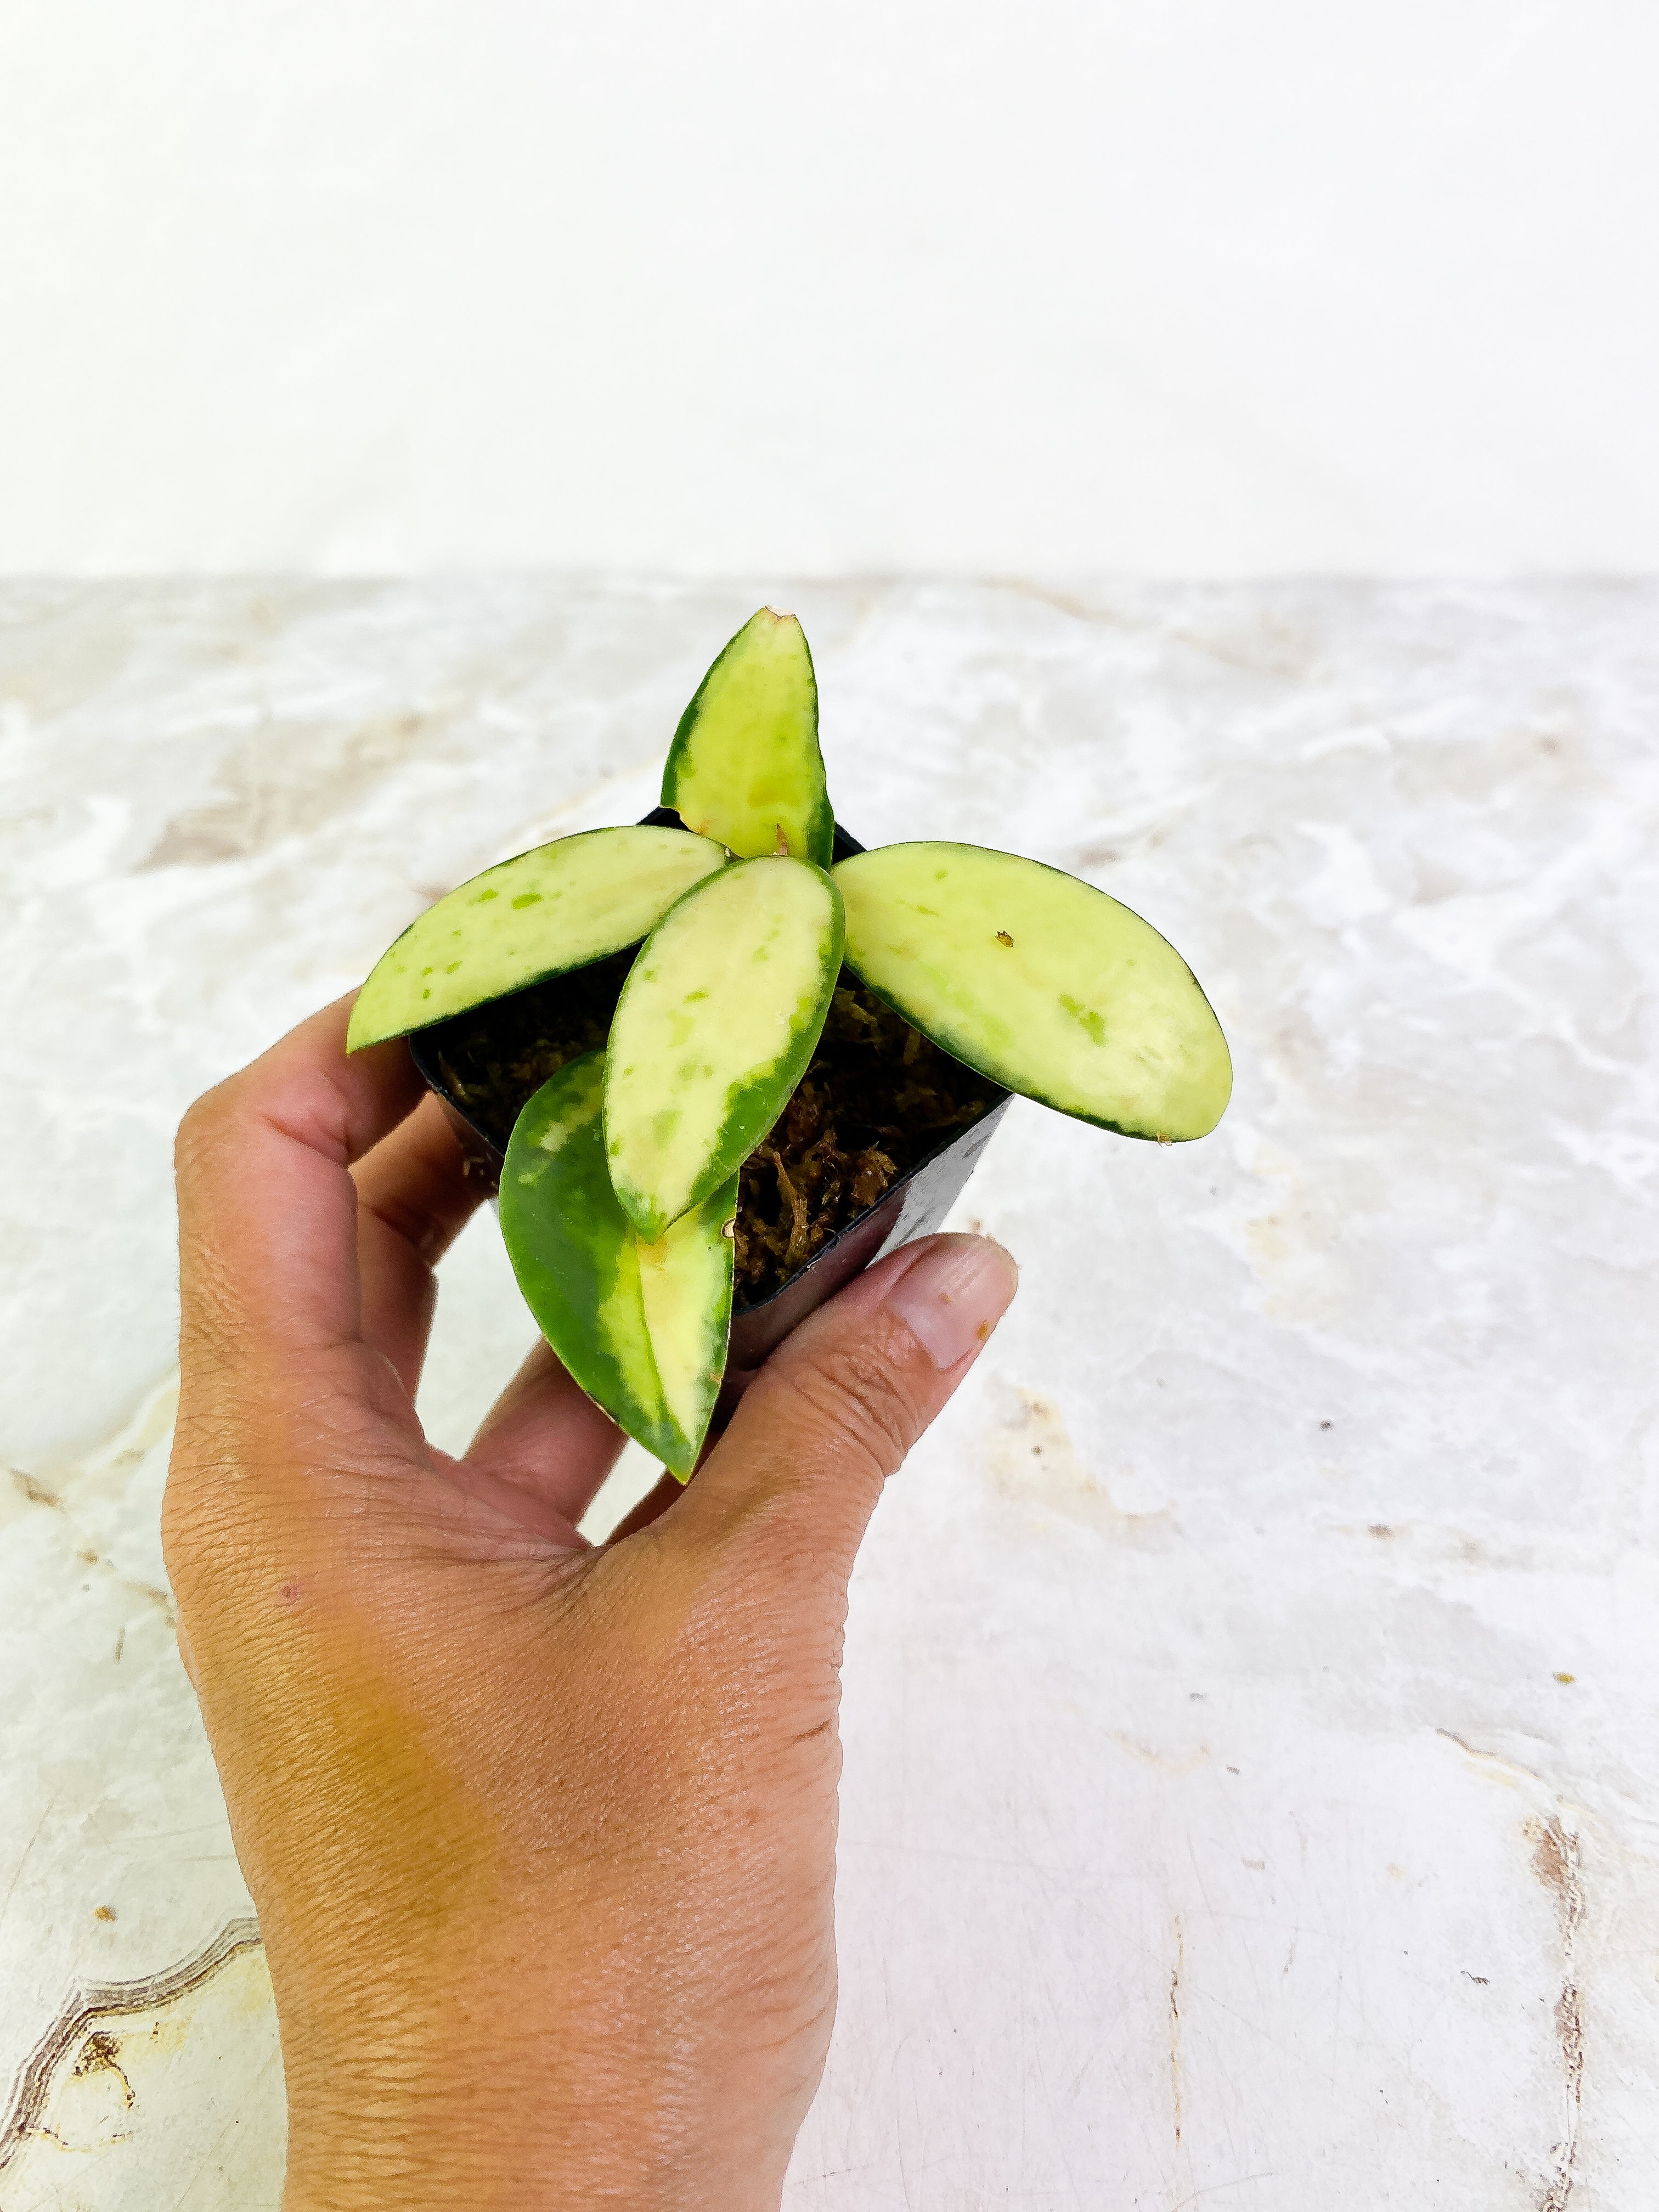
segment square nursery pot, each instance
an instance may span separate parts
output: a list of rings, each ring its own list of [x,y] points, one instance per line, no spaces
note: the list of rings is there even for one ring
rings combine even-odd
[[[715,1421],[722,1423],[758,1366],[801,1321],[878,1257],[939,1229],[1007,1109],[1011,1094],[999,1089],[993,1103],[977,1120],[921,1158],[872,1206],[856,1216],[780,1286],[758,1303],[734,1307],[726,1376]],[[447,1023],[410,1034],[407,1046],[421,1077],[442,1103],[474,1174],[495,1194],[503,1164],[503,1153],[451,1095],[439,1062]],[[865,849],[836,823],[833,858],[838,862]],[[660,807],[643,818],[651,825],[678,826],[678,816]]]

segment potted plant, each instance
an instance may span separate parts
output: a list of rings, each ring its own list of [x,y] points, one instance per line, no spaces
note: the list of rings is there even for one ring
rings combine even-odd
[[[504,1243],[533,1317],[580,1386],[684,1481],[695,1468],[725,1382],[728,1396],[795,1322],[879,1252],[939,1225],[1013,1091],[1123,1135],[1169,1143],[1207,1134],[1226,1108],[1232,1075],[1224,1035],[1194,975],[1170,943],[1126,907],[1079,879],[1020,857],[962,843],[916,842],[867,852],[835,823],[818,744],[817,678],[799,623],[763,608],[720,652],[683,716],[668,753],[660,807],[641,823],[568,836],[488,869],[428,908],[381,957],[355,1002],[349,1050],[404,1035],[483,1172],[497,1180]]]

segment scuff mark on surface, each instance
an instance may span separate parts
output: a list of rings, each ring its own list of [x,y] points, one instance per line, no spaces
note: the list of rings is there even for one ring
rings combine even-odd
[[[1564,2075],[1565,2116],[1562,2135],[1552,2148],[1553,2168],[1539,2212],[1564,2212],[1572,2191],[1582,2112],[1584,2041],[1583,2012],[1575,1968],[1576,1942],[1586,1908],[1578,1838],[1558,1814],[1526,1823],[1525,1832],[1534,1843],[1532,1869],[1555,1902],[1563,1962],[1563,1982],[1554,2008],[1554,2027]]]
[[[63,1497],[46,1484],[20,1468],[13,1467],[10,1471],[14,1484],[27,1502],[60,1513],[67,1510]]]
[[[131,2081],[119,2062],[119,2045],[116,2037],[105,2029],[97,2029],[89,2033],[77,2055],[72,2069],[75,2076],[80,2078],[97,2071],[106,2071],[113,2075],[119,2083],[125,2108],[131,2110],[135,2099]]]
[[[215,792],[168,819],[135,870],[139,875],[173,866],[222,864],[255,858],[283,842],[313,833],[361,802],[382,780],[410,761],[440,751],[459,708],[457,701],[390,706],[343,729],[331,720],[264,716],[221,763]]]
[[[1181,2146],[1182,2133],[1182,2111],[1181,2064],[1181,1985],[1184,1966],[1184,1938],[1181,1919],[1178,1914],[1174,1918],[1176,1955],[1171,1972],[1169,2001],[1170,2028],[1169,2033],[1174,2135],[1177,2149]]]
[[[198,1954],[172,1967],[125,1984],[88,1986],[76,1992],[39,2039],[21,2069],[9,2112],[0,2127],[0,2173],[3,2172],[27,2141],[39,2131],[53,2077],[69,2051],[79,2046],[73,2071],[77,2075],[108,2068],[119,2075],[131,2106],[131,2089],[118,2061],[118,2044],[100,2023],[169,2005],[194,1990],[235,1956],[262,1943],[258,1921],[247,1917],[228,1923]]]
[[[1547,1778],[1533,1769],[1504,1755],[1474,1746],[1453,1730],[1441,1727],[1436,1729],[1436,1734],[1454,1744],[1473,1760],[1512,1784],[1516,1779],[1551,1791],[1551,1786]]]
[[[1052,609],[1078,622],[1124,630],[1133,635],[1149,627],[1146,617],[1134,614],[1129,609],[1085,599],[1080,594],[1019,575],[1000,575],[988,580],[989,589],[1017,596]]]
[[[1532,1844],[1531,1870],[1555,1905],[1562,1976],[1553,2010],[1553,2032],[1562,2072],[1565,2112],[1560,2134],[1549,2150],[1549,2175],[1537,2212],[1565,2212],[1574,2188],[1582,2115],[1585,2042],[1583,1999],[1577,1979],[1577,1948],[1587,1905],[1577,1814],[1557,1801],[1553,1808],[1525,1820],[1521,1832]],[[1547,1778],[1518,1761],[1473,1745],[1449,1729],[1435,1731],[1506,1786],[1556,1795]],[[1469,1973],[1470,1981],[1486,1984],[1488,1978]]]
[[[103,1570],[113,1576],[120,1587],[157,1608],[170,1626],[176,1626],[171,1594],[156,1585],[121,1572],[118,1566],[93,1546],[83,1542],[76,1547],[74,1555],[78,1564]],[[52,1512],[69,1521],[72,1529],[76,1525],[70,1502],[64,1494],[22,1468],[14,1466],[9,1468],[15,1488],[25,1503]],[[118,1661],[125,1641],[125,1626],[115,1655]]]
[[[1142,1513],[1127,1511],[1117,1504],[1106,1484],[1082,1464],[1058,1407],[1038,1392],[1016,1385],[1000,1394],[1004,1401],[1000,1422],[991,1440],[986,1465],[994,1487],[1012,1504],[1091,1525],[1115,1541],[1155,1549],[1170,1542],[1177,1534],[1172,1506]]]
[[[1201,1744],[1186,1756],[1181,1757],[1161,1752],[1140,1741],[1121,1731],[1110,1731],[1108,1740],[1139,1762],[1175,1776],[1184,1776],[1204,1764],[1210,1756],[1207,1746]]]

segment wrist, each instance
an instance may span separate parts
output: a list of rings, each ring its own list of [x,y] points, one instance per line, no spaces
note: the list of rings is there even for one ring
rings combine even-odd
[[[325,2096],[303,2080],[289,2098],[288,2166],[283,2212],[453,2212],[453,2208],[513,2207],[516,2212],[614,2202],[648,2209],[673,2201],[661,2197],[640,2153],[643,2117],[613,2106],[607,2125],[565,2100],[556,2061],[536,2066],[535,2053],[561,2049],[554,2039],[531,2038],[508,2027],[493,2054],[476,2057],[465,2051],[429,2051],[413,2043],[398,2053],[380,2052],[330,2084]]]
[[[572,2002],[526,2009],[523,1971],[486,1985],[356,1993],[339,2019],[283,2027],[289,2109],[288,2172],[282,2212],[483,2212],[496,2206],[527,2212],[613,2205],[635,2212],[775,2212],[788,2146],[750,2139],[752,2103],[738,2066],[721,2066],[705,2045],[688,2070],[684,2046],[698,2041],[691,2022],[682,2021],[678,2066],[672,2002],[644,2024],[617,1987],[609,2003]]]

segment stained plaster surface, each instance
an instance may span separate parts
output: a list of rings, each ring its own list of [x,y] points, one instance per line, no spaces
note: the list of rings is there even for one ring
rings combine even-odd
[[[1659,2203],[1659,1522],[1655,1409],[1659,591],[1632,584],[1492,588],[811,586],[794,596],[817,653],[833,793],[866,842],[930,835],[1002,844],[1085,875],[1152,917],[1190,955],[1232,1037],[1236,1100],[1212,1140],[1159,1151],[1018,1103],[958,1209],[1021,1258],[1022,1295],[969,1383],[889,1491],[857,1569],[848,1638],[838,1905],[843,1990],[828,2074],[791,2168],[790,2212],[1095,2207],[1328,2212],[1333,2205],[1606,2212]],[[714,589],[504,578],[458,583],[4,586],[0,603],[4,1177],[0,1304],[0,2203],[8,2212],[275,2208],[283,2155],[279,2057],[262,1953],[173,1628],[155,1526],[174,1395],[171,1130],[190,1097],[346,986],[435,892],[531,842],[643,811],[675,718],[714,647],[777,582]],[[422,1412],[441,1443],[461,1443],[532,1335],[487,1214],[448,1259]]]

